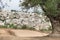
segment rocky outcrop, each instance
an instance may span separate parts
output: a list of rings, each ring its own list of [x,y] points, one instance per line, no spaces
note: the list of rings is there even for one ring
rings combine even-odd
[[[50,26],[51,28],[51,22],[50,24],[49,18],[48,18],[43,14],[31,13],[19,12],[8,12],[2,11],[4,12],[0,12],[0,25],[5,25],[14,24],[16,26],[21,28],[21,26],[26,25],[29,27],[32,27],[36,29],[37,30],[43,29],[47,29],[47,31]]]

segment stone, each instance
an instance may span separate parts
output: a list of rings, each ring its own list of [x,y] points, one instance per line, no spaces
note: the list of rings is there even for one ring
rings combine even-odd
[[[0,20],[6,20],[4,21],[5,23],[3,24],[13,24],[18,26],[19,27],[24,26],[22,25],[27,25],[29,27],[33,27],[37,30],[44,29],[49,29],[47,28],[52,26],[51,25],[49,18],[43,14],[31,13],[19,12],[13,12],[15,13],[11,12],[5,12],[7,11],[3,12],[0,12]],[[1,23],[2,23],[2,22],[1,21]]]
[[[4,22],[0,21],[0,26],[4,26]]]

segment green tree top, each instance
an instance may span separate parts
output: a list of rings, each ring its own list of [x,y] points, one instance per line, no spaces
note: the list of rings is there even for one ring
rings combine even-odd
[[[39,5],[37,4],[41,5],[42,9],[45,10],[46,13],[44,14],[48,15],[55,16],[59,15],[57,8],[58,2],[60,3],[60,0],[26,0],[21,4],[24,5],[24,6],[29,8],[37,5]]]

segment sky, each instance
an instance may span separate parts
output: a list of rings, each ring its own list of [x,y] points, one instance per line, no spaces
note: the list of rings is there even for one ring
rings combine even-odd
[[[22,7],[23,6],[19,6],[19,4],[20,4],[24,1],[22,0],[2,0],[3,4],[4,5],[5,5],[4,11],[5,10],[15,10],[22,11]],[[27,11],[29,12],[33,12],[34,8],[31,8]],[[41,6],[40,8],[39,6],[38,11],[40,10],[42,12]],[[2,5],[0,2],[0,7]],[[23,10],[24,11],[26,11],[26,9]],[[21,1],[21,2],[20,3],[20,1]]]
[[[19,10],[20,9],[19,4],[19,0],[11,0],[11,3],[10,0],[2,0],[2,1],[5,6],[5,8],[3,9],[7,10],[11,10],[11,9],[15,10]]]

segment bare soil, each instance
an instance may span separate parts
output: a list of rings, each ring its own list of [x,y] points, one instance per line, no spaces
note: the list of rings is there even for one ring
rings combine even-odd
[[[60,37],[44,37],[42,36],[47,36],[48,34],[49,33],[44,33],[35,31],[29,30],[22,30],[10,29],[0,29],[0,40],[60,40]]]

